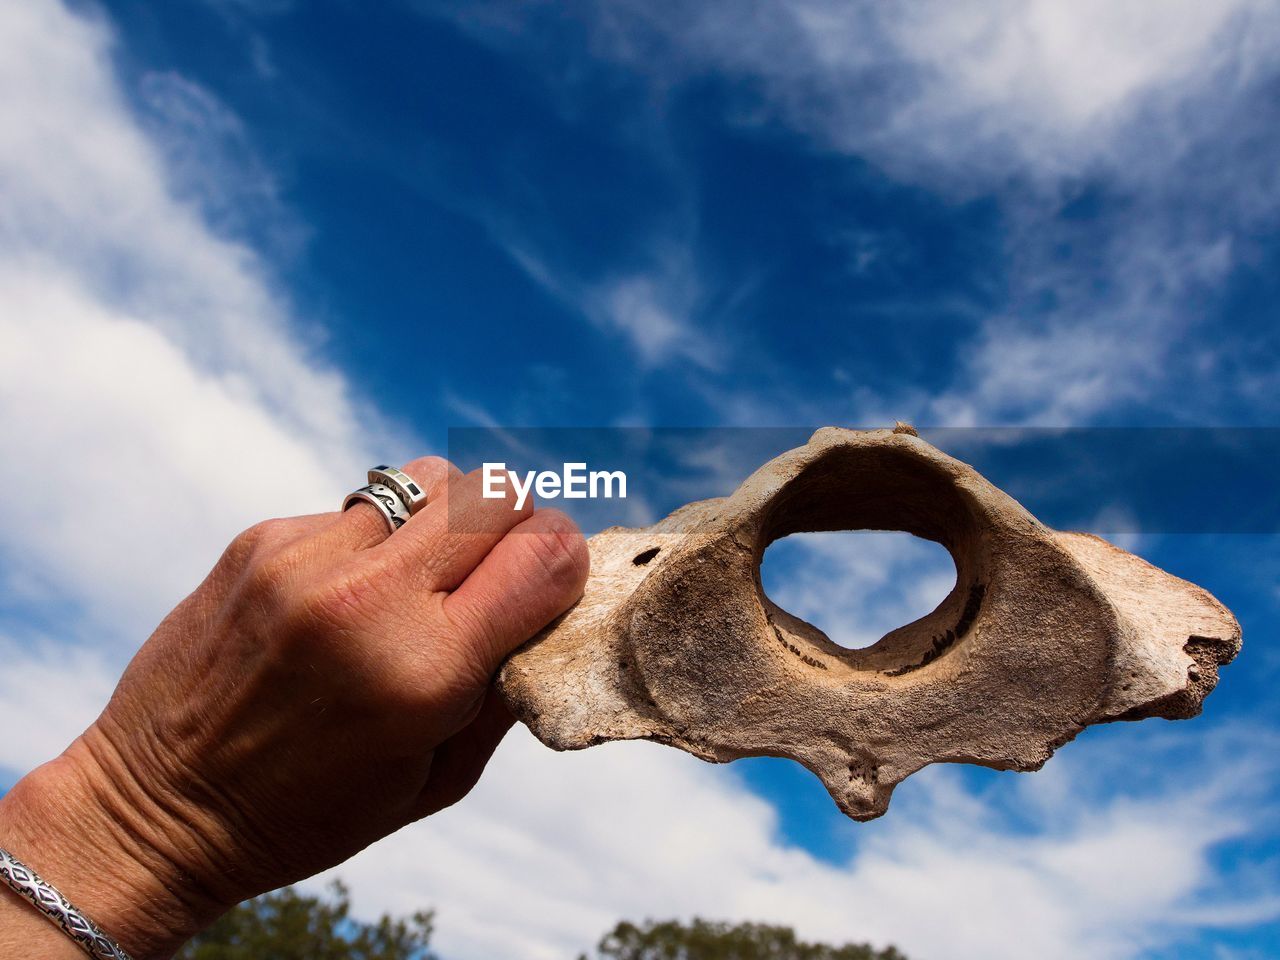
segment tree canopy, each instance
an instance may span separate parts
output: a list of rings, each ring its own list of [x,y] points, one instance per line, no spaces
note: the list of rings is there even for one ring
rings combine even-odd
[[[385,914],[371,924],[351,919],[349,893],[344,885],[335,881],[327,898],[303,894],[286,887],[238,905],[183,947],[174,960],[438,960],[428,949],[433,929],[433,911],[419,911],[404,919]]]
[[[892,946],[879,951],[867,944],[848,944],[837,946],[800,940],[792,928],[755,923],[732,924],[695,919],[686,925],[677,921],[649,922],[638,926],[629,922],[621,922],[599,942],[596,957],[600,960],[907,960]]]
[[[434,926],[433,911],[421,911],[401,919],[385,914],[368,924],[351,918],[347,887],[335,881],[327,897],[308,895],[287,887],[239,905],[186,945],[174,960],[440,960],[429,948]],[[733,924],[696,919],[689,923],[674,921],[621,922],[602,938],[591,957],[583,953],[577,960],[908,960],[893,947],[876,949],[867,944],[831,945],[800,940],[791,928],[755,923]]]

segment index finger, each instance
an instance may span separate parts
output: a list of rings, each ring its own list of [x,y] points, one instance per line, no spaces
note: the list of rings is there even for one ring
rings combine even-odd
[[[584,537],[570,518],[556,510],[539,510],[505,535],[457,589],[444,599],[442,610],[458,632],[458,642],[465,646],[469,658],[480,664],[486,675],[492,675],[507,655],[579,600],[588,575],[589,553]]]

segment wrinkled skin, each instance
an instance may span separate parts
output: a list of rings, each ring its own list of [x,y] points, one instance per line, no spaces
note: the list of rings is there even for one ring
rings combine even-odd
[[[456,802],[473,786],[512,720],[489,684],[504,656],[574,602],[581,592],[589,564],[583,537],[564,515],[481,498],[478,475],[463,477],[443,460],[426,457],[405,468],[430,493],[429,505],[390,538],[373,508],[362,503],[345,512],[267,521],[237,536],[203,583],[162,622],[128,667],[105,711],[61,756],[28,775],[0,801],[0,843],[43,875],[137,959],[169,956],[182,942],[237,902],[339,863],[380,837]],[[81,958],[74,944],[6,889],[0,896],[0,957]]]

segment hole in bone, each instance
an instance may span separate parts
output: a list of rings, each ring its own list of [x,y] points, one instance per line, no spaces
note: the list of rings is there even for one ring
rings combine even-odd
[[[835,643],[850,650],[870,647],[892,630],[929,614],[946,598],[958,579],[951,554],[939,544],[902,532],[850,531],[794,534],[772,543],[766,550],[760,568],[761,583],[767,596],[779,607],[819,628]]]
[[[660,548],[656,547],[644,551],[634,557],[633,564],[639,566],[646,565],[656,557],[660,551]]]

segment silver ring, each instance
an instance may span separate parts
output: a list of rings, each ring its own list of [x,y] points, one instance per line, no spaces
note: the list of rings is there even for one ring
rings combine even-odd
[[[394,533],[410,518],[410,512],[397,494],[388,486],[378,483],[372,483],[349,493],[343,502],[342,509],[346,510],[357,502],[365,502],[375,506],[387,524],[390,533]]]
[[[379,465],[370,469],[367,476],[370,484],[382,484],[396,493],[411,515],[415,514],[427,504],[427,494],[414,479],[401,470],[389,465]]]

